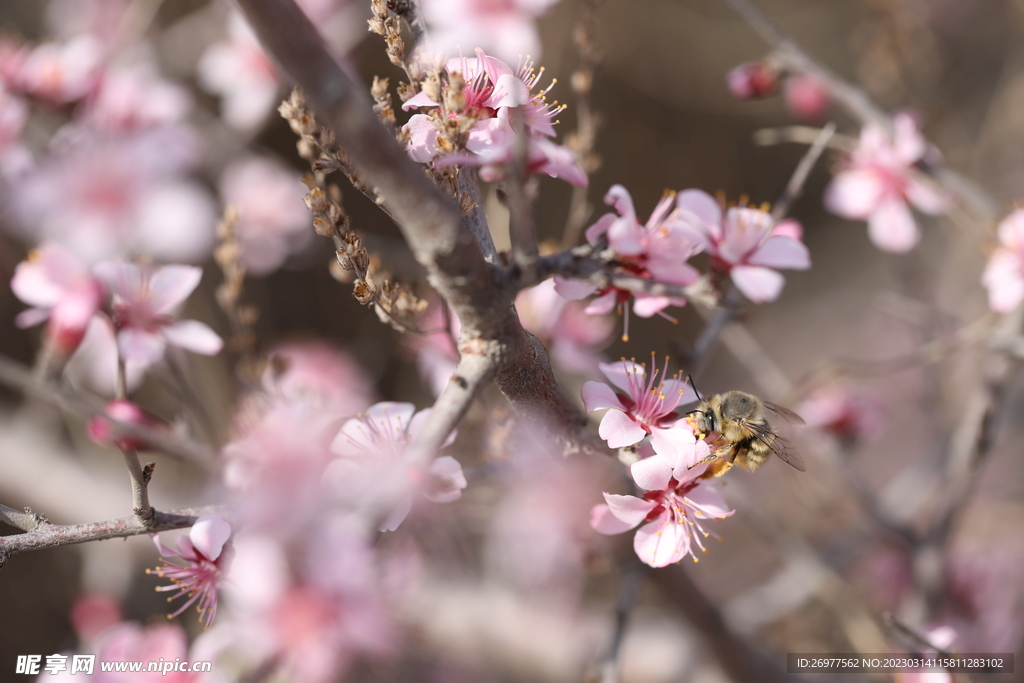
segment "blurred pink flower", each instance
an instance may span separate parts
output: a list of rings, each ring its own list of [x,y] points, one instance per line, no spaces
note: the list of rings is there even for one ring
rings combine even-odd
[[[354,414],[374,401],[374,393],[372,383],[356,360],[345,352],[324,341],[310,340],[285,343],[272,350],[268,355],[268,363],[262,379],[263,389],[271,399],[283,402],[307,402],[320,409],[334,412],[341,415]]]
[[[805,73],[791,75],[785,82],[784,97],[788,109],[801,121],[816,122],[826,119],[831,112],[831,100],[829,92],[823,83],[815,76]]]
[[[869,237],[881,249],[894,252],[906,252],[916,244],[920,237],[919,230],[907,202],[924,213],[937,215],[946,211],[950,203],[949,197],[939,190],[916,166],[930,151],[913,118],[908,113],[898,113],[893,118],[893,136],[876,125],[866,125],[862,130],[858,145],[826,189],[825,204],[829,210],[845,218],[868,221]]]
[[[1002,220],[998,227],[998,243],[991,255],[982,276],[982,282],[988,291],[990,309],[1000,313],[1008,313],[1015,309],[1024,298],[1024,209],[1017,209]]]
[[[432,409],[421,410],[414,415],[415,407],[409,403],[381,402],[370,407],[366,413],[346,422],[332,443],[331,450],[340,457],[329,465],[324,475],[325,480],[341,499],[355,503],[373,514],[384,508],[389,510],[380,526],[381,531],[394,531],[411,511],[413,500],[411,492],[416,489],[432,502],[451,502],[458,499],[467,483],[460,464],[452,456],[439,456],[432,461],[425,473],[418,467],[411,468],[403,461],[404,451],[426,423]],[[441,446],[448,446],[455,438],[454,430]]]
[[[236,667],[240,659],[248,670],[263,668],[284,673],[285,679],[315,683],[337,681],[360,654],[381,654],[390,650],[396,635],[387,615],[376,554],[358,526],[319,511],[320,521],[300,543],[293,532],[284,545],[280,539],[242,534],[237,540],[237,550],[230,589],[230,608],[218,625],[201,638],[214,640]],[[197,651],[202,651],[210,643],[197,641]]]
[[[13,149],[19,146],[23,129],[28,117],[28,106],[23,100],[6,90],[0,82],[0,161]]]
[[[123,617],[120,604],[117,600],[107,595],[96,593],[82,595],[76,598],[71,610],[70,619],[73,628],[80,641],[85,642],[91,641],[99,634],[109,627],[122,621]]]
[[[202,269],[195,266],[171,265],[153,269],[130,263],[103,262],[95,267],[95,272],[113,295],[112,316],[117,331],[118,347],[123,358],[144,365],[155,363],[161,359],[168,343],[205,355],[216,355],[224,345],[222,339],[205,324],[194,320],[176,321],[172,313],[192,292],[198,285],[202,276]]]
[[[694,390],[679,373],[667,380],[668,358],[661,370],[654,368],[655,357],[652,353],[652,368],[649,372],[646,364],[623,358],[617,363],[600,363],[600,370],[619,391],[606,384],[590,380],[582,386],[582,396],[587,412],[603,409],[608,409],[600,423],[599,434],[611,448],[620,448],[637,444],[650,434],[653,447],[660,452],[672,449],[678,441],[676,431],[671,429],[684,416],[677,408],[697,400]],[[689,432],[692,441],[692,432],[687,425],[682,431]]]
[[[631,473],[636,484],[645,491],[643,498],[628,495],[604,494],[606,503],[594,507],[591,513],[591,526],[601,534],[615,534],[625,532],[642,524],[634,538],[634,550],[641,561],[653,567],[661,567],[678,562],[688,554],[697,562],[694,545],[707,552],[700,538],[711,536],[701,522],[725,519],[733,514],[716,488],[705,481],[697,479],[707,466],[690,467],[708,453],[707,445],[701,441],[695,443],[694,452],[676,457],[656,453],[631,465]]]
[[[47,338],[61,354],[70,354],[79,346],[93,317],[97,314],[103,299],[103,286],[74,254],[56,242],[46,242],[30,253],[28,259],[18,264],[11,282],[11,289],[18,298],[34,307],[19,314],[15,323],[20,327],[31,327],[49,319],[46,334]]]
[[[21,45],[17,58],[8,58],[3,76],[7,88],[54,105],[62,105],[77,101],[92,93],[98,83],[102,69],[103,49],[99,40],[92,35],[79,35],[63,43],[43,43],[35,46]]]
[[[748,207],[730,207],[724,213],[716,200],[702,190],[690,189],[679,194],[677,203],[680,219],[703,237],[707,251],[712,256],[711,267],[718,272],[729,275],[736,286],[750,301],[759,302],[772,301],[778,297],[784,284],[784,277],[775,269],[793,269],[802,270],[810,268],[810,257],[806,247],[800,240],[801,231],[796,221],[783,221],[776,225],[770,214],[764,210]]]
[[[568,372],[587,373],[596,372],[602,357],[598,350],[607,346],[614,322],[606,318],[590,316],[585,313],[581,304],[567,300],[556,292],[554,279],[549,279],[534,287],[523,290],[517,296],[515,303],[521,324],[544,343],[555,363]]]
[[[281,266],[290,254],[298,253],[311,243],[314,235],[310,215],[303,201],[307,188],[302,184],[298,173],[271,157],[248,155],[236,159],[227,165],[221,175],[220,188],[224,203],[237,205],[241,211],[235,228],[242,247],[241,259],[250,273],[260,275],[267,274]]]
[[[105,69],[99,80],[95,95],[86,101],[79,120],[96,129],[115,132],[129,132],[145,128],[181,123],[187,115],[192,105],[191,95],[185,87],[160,78],[157,66],[147,59],[133,61],[131,66]]]
[[[231,126],[245,131],[259,126],[279,102],[280,76],[274,63],[265,53],[252,30],[241,14],[233,10],[227,19],[226,37],[210,45],[201,56],[197,68],[197,75],[200,86],[208,92],[221,98],[221,116]],[[365,10],[357,3],[346,0],[296,0],[299,6],[322,32],[335,53],[342,55],[367,33],[362,14]]]
[[[795,411],[803,417],[807,425],[829,432],[842,439],[853,441],[877,435],[881,428],[882,416],[878,405],[862,395],[848,388],[837,385],[829,385],[816,390],[798,405]]]
[[[729,91],[734,98],[741,101],[769,97],[777,91],[780,75],[777,65],[773,61],[765,60],[743,63],[730,70],[726,78]]]
[[[554,84],[534,94],[533,90],[543,73],[543,69],[535,70],[532,61],[526,61],[515,71],[502,61],[477,49],[475,58],[462,57],[450,59],[446,67],[449,74],[459,73],[465,81],[465,110],[477,119],[469,133],[466,150],[438,157],[443,152],[437,143],[438,133],[430,116],[415,114],[403,129],[407,137],[407,151],[414,160],[423,163],[433,160],[440,166],[459,164],[482,166],[481,177],[489,181],[501,180],[505,166],[517,155],[518,137],[512,124],[513,117],[522,117],[523,130],[529,137],[527,144],[527,164],[529,173],[542,172],[577,185],[587,185],[587,177],[575,160],[571,151],[546,139],[554,135],[554,117],[564,108],[547,102],[546,95]],[[421,91],[402,105],[405,110],[439,106],[437,102]]]
[[[147,573],[172,580],[172,585],[157,587],[156,591],[179,591],[167,600],[170,601],[185,596],[189,598],[170,618],[178,616],[194,603],[205,628],[209,628],[216,616],[218,599],[217,589],[229,571],[234,553],[230,540],[232,533],[231,525],[218,514],[205,514],[197,519],[187,536],[178,536],[178,552],[173,551],[161,542],[156,534],[151,535],[162,555],[161,560],[164,565],[155,569],[146,569]],[[168,557],[182,559],[183,563],[172,562]]]
[[[187,129],[172,127],[160,127],[125,135],[100,134],[82,129],[66,129],[52,152],[31,170],[14,178],[3,195],[18,228],[33,240],[53,239],[64,244],[89,263],[109,258],[141,253],[163,260],[201,260],[210,254],[214,241],[214,208],[208,191],[181,175],[197,160],[197,140]]]
[[[498,3],[493,0],[423,0],[421,6],[424,17],[431,30],[429,37],[431,46],[441,52],[451,53],[461,48],[478,45],[508,62],[524,54],[539,56],[540,44],[535,26],[535,20],[559,0],[506,0]]]
[[[201,57],[197,69],[199,83],[205,90],[221,97],[221,115],[228,124],[238,129],[251,129],[261,123],[277,103],[279,86],[278,74],[275,66],[263,51],[255,35],[240,14],[232,12],[228,19],[226,39],[210,46]]]
[[[284,533],[324,506],[328,500],[319,483],[325,470],[334,457],[329,447],[343,420],[338,413],[303,396],[301,400],[275,400],[268,407],[262,394],[257,399],[243,403],[236,430],[241,434],[223,448],[225,485],[232,493],[237,509],[238,518],[269,533]]]
[[[96,662],[123,662],[134,661],[153,662],[162,661],[172,664],[176,661],[187,662],[191,660],[185,630],[177,624],[159,623],[144,627],[135,622],[124,621],[110,627],[100,633],[85,651],[96,656]],[[203,680],[209,680],[208,675],[169,670],[146,671],[145,664],[142,672],[116,671],[105,671],[97,664],[88,680],[99,683],[193,683]],[[72,674],[65,670],[55,676],[48,675],[39,680],[52,680],[66,683],[81,680],[84,676],[80,673]]]
[[[147,412],[134,402],[122,399],[117,399],[107,403],[103,414],[92,417],[89,421],[87,427],[87,433],[90,439],[101,446],[114,447],[129,450],[144,450],[150,448],[149,444],[140,437],[130,435],[118,437],[113,436],[119,427],[112,421],[128,425],[153,429],[167,428],[167,424]]]

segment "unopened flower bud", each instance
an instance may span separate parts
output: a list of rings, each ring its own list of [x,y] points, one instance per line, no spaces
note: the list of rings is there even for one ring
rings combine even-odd
[[[90,419],[87,429],[90,439],[101,446],[114,446],[126,450],[146,450],[150,445],[144,439],[131,435],[117,436],[126,430],[118,424],[155,429],[165,428],[166,424],[148,413],[135,403],[127,400],[117,399],[106,404],[103,415],[97,415]]]
[[[757,99],[767,97],[775,93],[779,83],[779,73],[777,67],[765,60],[755,62],[748,62],[740,65],[731,70],[726,78],[730,92],[736,99],[741,100]]]
[[[785,84],[784,97],[788,109],[799,119],[810,122],[818,122],[827,118],[831,109],[831,102],[828,91],[822,82],[814,76],[809,74],[798,74],[788,78]]]

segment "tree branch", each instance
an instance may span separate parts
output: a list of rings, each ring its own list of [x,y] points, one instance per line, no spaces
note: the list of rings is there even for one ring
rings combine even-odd
[[[223,514],[226,508],[222,506],[206,506],[208,507],[183,509],[166,512],[155,512],[152,525],[145,525],[135,516],[75,525],[57,525],[46,523],[39,524],[33,531],[15,535],[0,537],[0,568],[12,556],[21,552],[116,538],[122,538],[136,535],[189,527],[203,514]]]

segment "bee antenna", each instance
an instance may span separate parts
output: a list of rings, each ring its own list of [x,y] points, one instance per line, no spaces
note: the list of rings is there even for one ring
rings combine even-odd
[[[685,381],[690,384],[694,391],[699,401],[703,402],[703,399],[695,385],[692,375],[686,374]]]

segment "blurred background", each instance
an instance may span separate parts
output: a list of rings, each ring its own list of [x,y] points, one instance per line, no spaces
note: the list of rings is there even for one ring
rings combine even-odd
[[[984,372],[982,340],[954,343],[960,331],[988,314],[980,278],[996,227],[959,212],[943,218],[917,216],[925,236],[909,255],[886,254],[870,243],[864,224],[829,215],[821,195],[841,157],[830,149],[816,165],[790,214],[802,224],[813,267],[790,272],[778,301],[743,307],[740,332],[718,344],[696,380],[703,395],[739,388],[793,408],[812,424],[786,436],[804,456],[806,474],[772,461],[756,473],[731,472],[721,491],[738,513],[715,528],[723,538],[702,561],[659,571],[685,572],[720,609],[732,631],[782,663],[786,652],[884,652],[908,646],[882,618],[888,612],[920,633],[952,625],[960,652],[1024,652],[1024,477],[1021,375],[1014,367],[1003,385],[983,466],[938,546],[922,542],[950,501],[946,467],[960,435],[957,427]],[[68,229],[53,205],[79,212],[71,170],[91,162],[106,171],[125,163],[124,183],[150,177],[161,198],[125,218],[140,226],[186,210],[194,233],[180,239],[118,236],[129,252],[204,266],[204,280],[181,316],[202,320],[228,339],[231,323],[214,296],[223,275],[212,259],[215,220],[229,201],[263,223],[242,229],[248,272],[241,301],[257,308],[255,355],[286,345],[321,341],[340,351],[372,387],[367,394],[426,407],[434,396],[422,369],[423,343],[404,339],[351,297],[351,286],[332,278],[333,245],[311,231],[299,178],[310,169],[295,153],[295,136],[274,110],[290,89],[271,75],[260,82],[239,55],[244,36],[228,3],[193,0],[55,0],[0,5],[0,69],[10,64],[11,45],[66,45],[88,33],[117,46],[117,68],[146,73],[122,98],[145,103],[140,120],[89,123],[74,92],[38,89],[19,138],[25,149],[5,157],[0,240],[0,354],[28,366],[35,362],[42,330],[16,328],[14,318],[24,307],[6,285],[30,249]],[[631,535],[598,538],[585,523],[602,490],[626,494],[628,483],[614,461],[568,464],[565,522],[544,542],[498,524],[510,516],[524,524],[531,489],[521,482],[471,472],[516,457],[501,430],[516,430],[499,394],[491,390],[474,410],[454,447],[472,482],[460,501],[416,516],[384,544],[416,546],[423,581],[399,611],[404,646],[384,663],[370,659],[347,670],[352,680],[504,681],[572,681],[593,674],[611,644],[615,604],[630,570]],[[598,55],[589,105],[600,122],[593,151],[601,163],[590,176],[588,225],[605,211],[601,197],[616,182],[629,189],[643,220],[666,189],[698,188],[756,204],[776,201],[807,147],[798,143],[754,144],[757,130],[836,121],[839,133],[856,137],[861,125],[841,110],[802,112],[782,94],[753,102],[731,97],[725,76],[735,65],[765,57],[771,50],[726,3],[703,0],[585,3],[562,0],[538,21],[545,77],[559,80],[549,97],[569,105],[556,129],[562,139],[577,126],[573,76],[581,62],[573,31],[590,20]],[[972,179],[1009,212],[1024,194],[1024,3],[1014,0],[758,0],[756,5],[816,59],[861,88],[887,111],[913,110],[949,165]],[[141,537],[21,554],[0,570],[0,669],[11,672],[16,655],[74,650],[82,641],[70,611],[82,595],[109,595],[129,618],[145,624],[163,620],[168,606],[142,568],[157,565],[153,543]],[[128,515],[131,497],[121,457],[84,439],[81,422],[0,385],[0,503],[32,508],[56,523],[76,523]],[[135,400],[199,439],[219,446],[236,436],[236,411],[247,385],[236,376],[237,350],[212,358],[183,354],[152,370],[133,393]],[[640,580],[620,657],[623,681],[729,681],[701,637],[702,627],[663,594],[669,582]],[[365,31],[368,2],[308,2],[330,44],[370,83],[374,75],[403,78],[384,56],[381,38]],[[429,299],[421,273],[389,219],[342,178],[338,182],[352,226],[393,276]],[[606,358],[686,353],[706,318],[689,306],[670,311],[679,321],[632,318],[629,343],[619,341],[619,318],[597,349]],[[219,502],[220,489],[187,464],[155,454],[159,469],[150,494],[157,509]],[[534,215],[544,240],[562,241],[572,187],[543,177]],[[173,131],[157,163],[112,145],[141,129]],[[499,248],[507,248],[507,214],[488,185],[483,198]],[[108,127],[95,147],[69,144],[68,125]],[[69,380],[83,391],[105,394],[112,382],[69,367]],[[556,368],[568,395],[599,375]],[[88,64],[90,51],[82,47],[63,66]],[[535,552],[543,572],[522,567]]]

